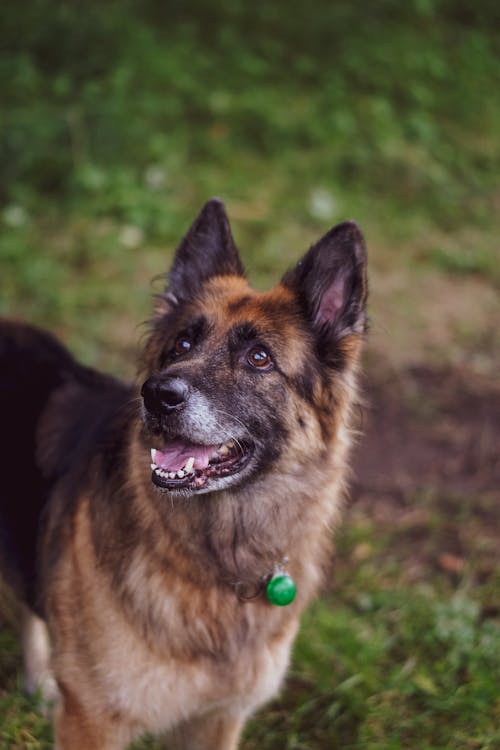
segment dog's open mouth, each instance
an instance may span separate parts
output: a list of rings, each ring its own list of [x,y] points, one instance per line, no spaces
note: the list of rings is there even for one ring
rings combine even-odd
[[[229,477],[240,472],[248,462],[253,452],[252,446],[246,442],[231,440],[221,444],[208,446],[194,444],[179,439],[167,444],[163,449],[151,449],[151,456],[152,482],[159,488],[169,490],[183,489],[200,490],[205,487],[209,479],[213,479]]]

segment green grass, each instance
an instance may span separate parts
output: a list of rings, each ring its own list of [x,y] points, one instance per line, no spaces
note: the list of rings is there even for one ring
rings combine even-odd
[[[84,14],[78,4],[30,0],[22,6],[8,0],[1,6],[4,29],[0,69],[3,115],[0,125],[0,246],[1,274],[0,313],[41,321],[65,337],[88,362],[128,372],[137,322],[149,317],[149,279],[166,270],[173,249],[204,201],[213,194],[225,198],[253,280],[262,287],[295,261],[318,236],[339,219],[356,218],[369,236],[372,267],[383,275],[441,273],[462,281],[474,278],[498,285],[500,264],[498,202],[500,107],[492,93],[500,88],[497,4],[485,0],[471,5],[443,0],[316,3],[313,13],[304,4],[221,2],[215,9],[203,0],[185,4],[127,0],[109,3],[88,0]],[[410,289],[402,291],[412,319],[419,302]]]
[[[317,605],[307,617],[296,649],[296,665],[283,701],[268,713],[267,722],[254,721],[246,748],[304,747],[381,748],[437,748],[494,747],[500,740],[498,725],[498,683],[500,632],[489,624],[480,624],[478,604],[465,594],[457,594],[445,602],[434,592],[422,587],[409,593],[397,587],[390,591],[379,591],[371,585],[368,591],[361,589],[356,601],[348,605],[326,600]],[[288,744],[279,745],[285,736]]]
[[[6,57],[0,74],[8,106],[2,160],[10,197],[38,201],[41,193],[62,195],[72,203],[85,201],[95,215],[114,213],[136,220],[152,233],[168,231],[168,219],[157,201],[139,186],[142,179],[161,196],[191,188],[191,170],[202,161],[213,165],[197,181],[196,192],[206,190],[218,170],[240,156],[266,163],[278,155],[298,177],[325,179],[329,185],[380,192],[414,208],[416,202],[444,222],[450,215],[455,225],[458,201],[466,215],[484,215],[485,188],[494,185],[498,158],[495,147],[499,111],[490,93],[498,86],[497,41],[491,30],[498,18],[497,5],[483,1],[473,9],[442,0],[414,0],[403,5],[393,0],[383,0],[368,6],[360,2],[316,5],[314,14],[302,3],[220,3],[216,12],[204,1],[171,7],[155,2],[87,3],[83,14],[78,5],[29,2],[21,24],[15,2],[5,3]],[[230,180],[244,193],[248,183],[237,158]],[[160,180],[152,178],[151,166],[164,170]]]
[[[132,377],[142,322],[150,316],[151,292],[162,287],[151,279],[166,271],[176,244],[208,196],[224,197],[253,283],[267,287],[337,220],[356,217],[369,238],[372,299],[368,368],[375,372],[423,361],[458,364],[498,376],[500,261],[498,195],[500,111],[499,5],[489,0],[340,1],[247,3],[242,0],[163,2],[157,0],[73,3],[5,0],[2,6],[0,161],[0,313],[27,319],[56,331],[85,362]],[[498,502],[490,497],[458,498],[432,488],[409,499],[426,513],[425,532],[418,537],[354,513],[340,534],[334,576],[328,594],[305,615],[284,695],[249,724],[242,747],[246,750],[327,750],[498,750],[500,746],[500,639],[498,621],[500,586],[489,546],[491,527],[476,514],[483,504]],[[51,746],[49,725],[21,690],[20,655],[13,604],[2,595],[0,602],[0,750],[40,750]],[[466,536],[467,565],[455,576],[427,564],[439,555],[448,536],[460,528]],[[432,403],[417,406],[432,419]],[[136,747],[158,747],[152,740]]]

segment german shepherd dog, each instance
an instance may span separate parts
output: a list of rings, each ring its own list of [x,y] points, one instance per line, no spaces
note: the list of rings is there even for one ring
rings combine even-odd
[[[50,334],[7,319],[0,324],[1,443],[0,560],[4,576],[23,601],[26,687],[55,700],[55,745],[58,750],[118,750],[146,732],[163,737],[169,750],[234,750],[246,718],[278,692],[286,671],[301,612],[319,589],[330,556],[332,526],[339,515],[345,484],[352,406],[356,398],[356,376],[365,327],[366,249],[357,225],[347,221],[331,229],[270,292],[254,292],[248,286],[223,204],[215,198],[207,203],[176,251],[165,292],[159,297],[142,358],[142,387],[126,384],[78,364]]]

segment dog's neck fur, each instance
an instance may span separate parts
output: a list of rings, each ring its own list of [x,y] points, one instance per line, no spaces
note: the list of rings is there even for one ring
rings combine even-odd
[[[247,488],[179,499],[159,493],[151,483],[147,452],[136,425],[130,448],[134,472],[150,499],[140,507],[132,496],[128,498],[125,506],[115,505],[108,527],[95,526],[94,548],[103,569],[110,572],[113,592],[121,598],[123,609],[130,612],[132,622],[142,622],[145,636],[153,649],[189,658],[196,654],[210,658],[238,660],[240,647],[273,637],[288,623],[293,623],[302,609],[309,603],[323,581],[331,550],[331,526],[340,510],[344,476],[335,470],[342,448],[333,461],[317,473],[314,486],[303,476],[297,478],[293,492],[288,481],[286,492],[280,487],[280,476],[264,475]],[[288,571],[297,583],[297,598],[289,607],[273,607],[262,593],[249,603],[242,603],[240,594],[251,596],[286,554],[289,558]],[[120,523],[136,529],[134,547],[125,534],[120,538]],[[172,623],[180,619],[185,625],[182,636],[172,640]],[[215,626],[210,631],[204,627],[208,610]],[[239,634],[236,640],[228,638],[228,627]],[[150,563],[159,559],[162,567]],[[183,597],[172,593],[182,589]],[[114,560],[107,561],[107,555],[115,555]]]
[[[338,426],[331,438],[331,446],[325,446],[324,460],[311,465],[311,458],[302,466],[283,458],[273,470],[252,481],[250,485],[214,493],[180,497],[158,492],[151,483],[147,447],[144,442],[139,425],[135,425],[130,447],[135,474],[150,499],[150,516],[143,520],[148,526],[157,551],[167,560],[174,545],[177,556],[180,551],[191,565],[198,565],[200,585],[214,585],[233,588],[240,584],[252,591],[285,557],[289,557],[289,567],[299,586],[299,598],[309,600],[317,587],[329,556],[331,529],[340,512],[345,481],[348,441],[345,437],[350,405],[346,402],[343,411],[338,414]]]

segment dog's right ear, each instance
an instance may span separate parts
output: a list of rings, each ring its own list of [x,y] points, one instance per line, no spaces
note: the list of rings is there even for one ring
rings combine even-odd
[[[326,361],[337,362],[338,343],[347,337],[363,335],[366,324],[366,302],[367,292],[366,269],[366,248],[363,236],[358,226],[353,221],[345,221],[332,229],[311,248],[293,270],[288,272],[282,280],[283,284],[294,292],[301,306],[306,319],[317,338],[319,351]]]
[[[171,308],[194,297],[205,281],[215,276],[232,275],[244,276],[244,270],[232,235],[230,226],[223,202],[217,198],[212,198],[205,205],[177,249],[168,278],[168,285],[161,300]]]

